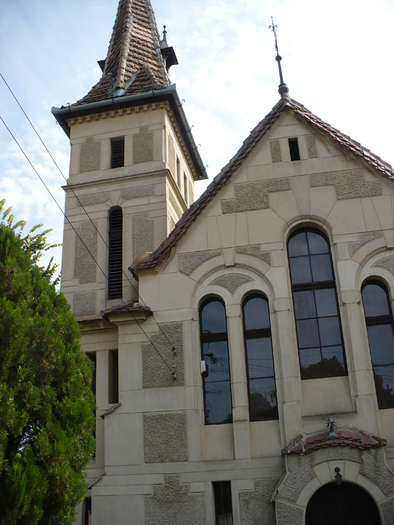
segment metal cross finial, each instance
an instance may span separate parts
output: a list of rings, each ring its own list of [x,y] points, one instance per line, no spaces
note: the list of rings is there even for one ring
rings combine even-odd
[[[280,80],[279,90],[278,90],[281,96],[286,95],[289,91],[289,90],[286,84],[284,83],[282,71],[281,64],[282,57],[279,55],[277,39],[277,33],[276,31],[278,27],[279,26],[274,23],[273,17],[271,17],[272,23],[269,27],[269,28],[274,34],[275,40],[276,58],[275,58],[278,63],[279,74]]]
[[[274,33],[275,41],[275,46],[277,54],[278,56],[279,54],[277,42],[277,36],[276,29],[278,29],[278,25],[274,24],[274,21],[272,15],[271,17],[272,23],[269,27],[270,30]]]
[[[335,432],[334,427],[336,426],[335,422],[337,421],[329,415],[329,416],[326,420],[326,425],[330,432],[329,433],[329,437],[333,437],[335,436]]]

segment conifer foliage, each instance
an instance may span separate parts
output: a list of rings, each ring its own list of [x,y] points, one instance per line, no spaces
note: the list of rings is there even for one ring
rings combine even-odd
[[[75,517],[75,507],[82,499],[86,490],[85,470],[94,450],[94,399],[91,388],[91,372],[90,361],[80,349],[78,325],[64,296],[56,290],[53,280],[56,269],[52,262],[46,267],[39,267],[37,263],[45,250],[49,248],[46,236],[48,231],[21,236],[25,222],[14,223],[8,208],[0,219],[0,524],[5,525],[34,525],[71,524]],[[0,201],[0,215],[4,208],[4,201]]]

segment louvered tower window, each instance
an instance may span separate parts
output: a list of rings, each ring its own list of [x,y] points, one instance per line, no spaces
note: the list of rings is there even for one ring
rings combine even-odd
[[[120,137],[122,138],[112,139],[111,142],[111,168],[116,168],[125,166],[124,165],[124,137]]]
[[[108,298],[111,299],[122,298],[122,211],[119,207],[110,212],[109,221],[109,256],[108,287]]]

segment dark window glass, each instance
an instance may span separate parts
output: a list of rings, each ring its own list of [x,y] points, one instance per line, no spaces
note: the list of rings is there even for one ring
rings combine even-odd
[[[111,168],[116,168],[125,166],[124,165],[124,137],[120,138],[111,140]]]
[[[393,321],[389,298],[386,288],[381,283],[375,282],[369,282],[362,288],[362,296],[366,322],[377,396],[379,408],[394,408],[394,342]]]
[[[221,482],[213,482],[214,497],[215,505],[215,513],[216,525],[233,525],[232,504],[231,489],[231,485],[230,481],[223,481]]]
[[[122,211],[120,208],[116,208],[110,213],[109,220],[109,260],[108,283],[108,299],[122,298],[122,232]]]
[[[298,343],[302,379],[306,379],[346,375],[346,364],[344,355],[342,333],[336,293],[336,288],[328,241],[319,231],[310,229],[296,232],[288,241],[288,251]]]
[[[230,377],[228,350],[226,317],[225,312],[225,308],[222,302],[218,300],[211,300],[202,305],[200,312],[201,343],[202,351],[202,359],[206,362],[208,374],[203,380],[206,424],[213,424],[228,423],[232,422],[232,411]]]
[[[248,380],[250,421],[258,421],[278,418],[277,401],[274,373],[274,367],[271,340],[271,335],[268,304],[266,299],[261,296],[252,296],[245,301],[243,305],[243,312],[244,334],[247,366]]]
[[[290,155],[291,160],[293,161],[300,160],[300,156],[298,143],[298,139],[296,138],[292,138],[288,139]]]

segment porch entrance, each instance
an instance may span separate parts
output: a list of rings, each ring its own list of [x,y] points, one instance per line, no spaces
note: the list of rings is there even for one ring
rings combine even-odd
[[[343,482],[342,486],[337,487],[336,483],[331,483],[322,487],[313,495],[308,504],[306,512],[306,525],[381,525],[378,509],[371,497],[364,490],[357,486],[350,483]]]

